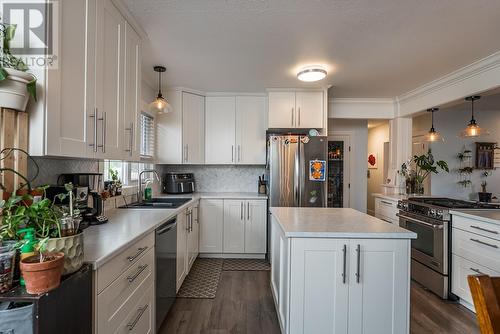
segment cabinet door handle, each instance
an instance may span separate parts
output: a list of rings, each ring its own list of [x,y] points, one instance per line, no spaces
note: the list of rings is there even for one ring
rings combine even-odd
[[[301,109],[299,106],[298,111],[298,125],[300,128],[301,122]]]
[[[499,234],[499,232],[497,231],[486,229],[478,226],[470,225],[471,228],[486,232],[494,234]]]
[[[294,109],[292,106],[291,113],[291,125],[293,128],[294,124]]]
[[[346,284],[346,269],[347,251],[347,245],[344,245],[343,248],[343,265],[342,280],[343,284]]]
[[[356,249],[357,255],[357,267],[355,275],[356,277],[356,283],[360,283],[360,252],[361,254],[360,248],[360,244],[358,244]]]
[[[131,323],[130,321],[127,325],[129,331],[132,331],[135,327],[138,322],[141,318],[144,313],[147,309],[148,308],[148,304],[145,305],[137,310],[138,311],[137,315]]]
[[[238,145],[238,162],[242,161],[241,160],[241,145]]]
[[[232,156],[231,161],[234,162],[234,145],[232,145],[231,148],[231,152]]]
[[[134,280],[149,266],[146,264],[138,267],[138,269],[135,274],[128,276],[127,277],[128,282],[130,283],[134,282]]]
[[[130,262],[132,262],[144,252],[148,247],[149,246],[145,246],[145,247],[138,248],[138,252],[135,255],[127,257],[127,260]]]
[[[98,119],[97,115],[98,109],[96,108],[94,108],[94,114],[89,116],[91,118],[93,118],[94,127],[93,132],[93,143],[89,145],[89,146],[93,147],[93,151],[96,152],[97,152],[98,149],[97,144],[97,127]]]
[[[244,209],[243,202],[241,202],[240,211],[240,220],[243,220],[243,211]]]
[[[247,220],[250,220],[250,211],[249,202],[247,202]]]
[[[477,239],[470,238],[471,241],[487,246],[497,249],[498,247],[498,246],[493,244],[487,243]]]
[[[106,139],[106,112],[102,112],[102,117],[97,120],[103,121],[102,122],[102,126],[101,130],[102,138],[102,145],[98,145],[101,149],[102,153],[105,153]]]
[[[484,275],[483,274],[485,273],[482,273],[479,269],[473,268],[471,266],[470,270],[478,274]]]
[[[133,140],[133,123],[130,123],[130,127],[125,129],[126,131],[130,131],[129,142],[129,149],[125,150],[125,151],[129,153],[129,156],[132,156]]]
[[[186,144],[186,162],[190,161],[189,160],[189,144]]]

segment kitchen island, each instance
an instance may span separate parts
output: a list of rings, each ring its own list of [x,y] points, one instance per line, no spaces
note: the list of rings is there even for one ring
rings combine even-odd
[[[409,333],[410,277],[410,240],[416,238],[415,233],[349,208],[307,208],[273,207],[271,211],[271,287],[282,332],[287,334],[340,333]]]

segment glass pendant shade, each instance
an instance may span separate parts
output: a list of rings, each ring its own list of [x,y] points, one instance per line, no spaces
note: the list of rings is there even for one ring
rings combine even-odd
[[[161,73],[165,72],[166,68],[162,66],[155,66],[154,71],[158,73],[158,90],[159,88],[158,94],[155,100],[148,105],[150,111],[154,113],[161,114],[165,114],[171,112],[172,110],[171,106],[166,99],[162,96],[161,87]]]
[[[463,137],[467,138],[469,137],[476,138],[484,135],[488,135],[490,133],[486,130],[481,128],[477,123],[474,117],[474,101],[475,101],[481,98],[481,96],[470,96],[465,98],[466,101],[471,102],[471,119],[469,123],[465,129],[460,133],[460,136]]]
[[[433,142],[444,141],[444,139],[439,132],[436,131],[434,127],[434,121],[433,116],[434,118],[434,112],[438,111],[440,109],[436,108],[431,108],[427,110],[427,111],[431,113],[431,127],[429,131],[425,136],[425,140],[428,142]]]
[[[158,96],[154,101],[149,104],[149,110],[154,113],[163,114],[171,112],[172,110],[171,106],[166,99],[161,96]]]

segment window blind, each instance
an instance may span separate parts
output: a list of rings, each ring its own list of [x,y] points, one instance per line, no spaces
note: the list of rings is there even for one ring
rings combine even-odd
[[[140,156],[148,158],[154,158],[155,144],[154,121],[154,118],[144,113],[141,113],[140,118],[140,133],[141,137]]]

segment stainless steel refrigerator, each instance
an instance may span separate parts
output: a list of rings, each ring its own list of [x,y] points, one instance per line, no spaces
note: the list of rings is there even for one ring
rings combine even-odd
[[[267,151],[269,179],[269,195],[270,207],[326,207],[327,177],[327,148],[328,142],[327,137],[319,136],[313,137],[298,135],[269,135],[268,141]]]

